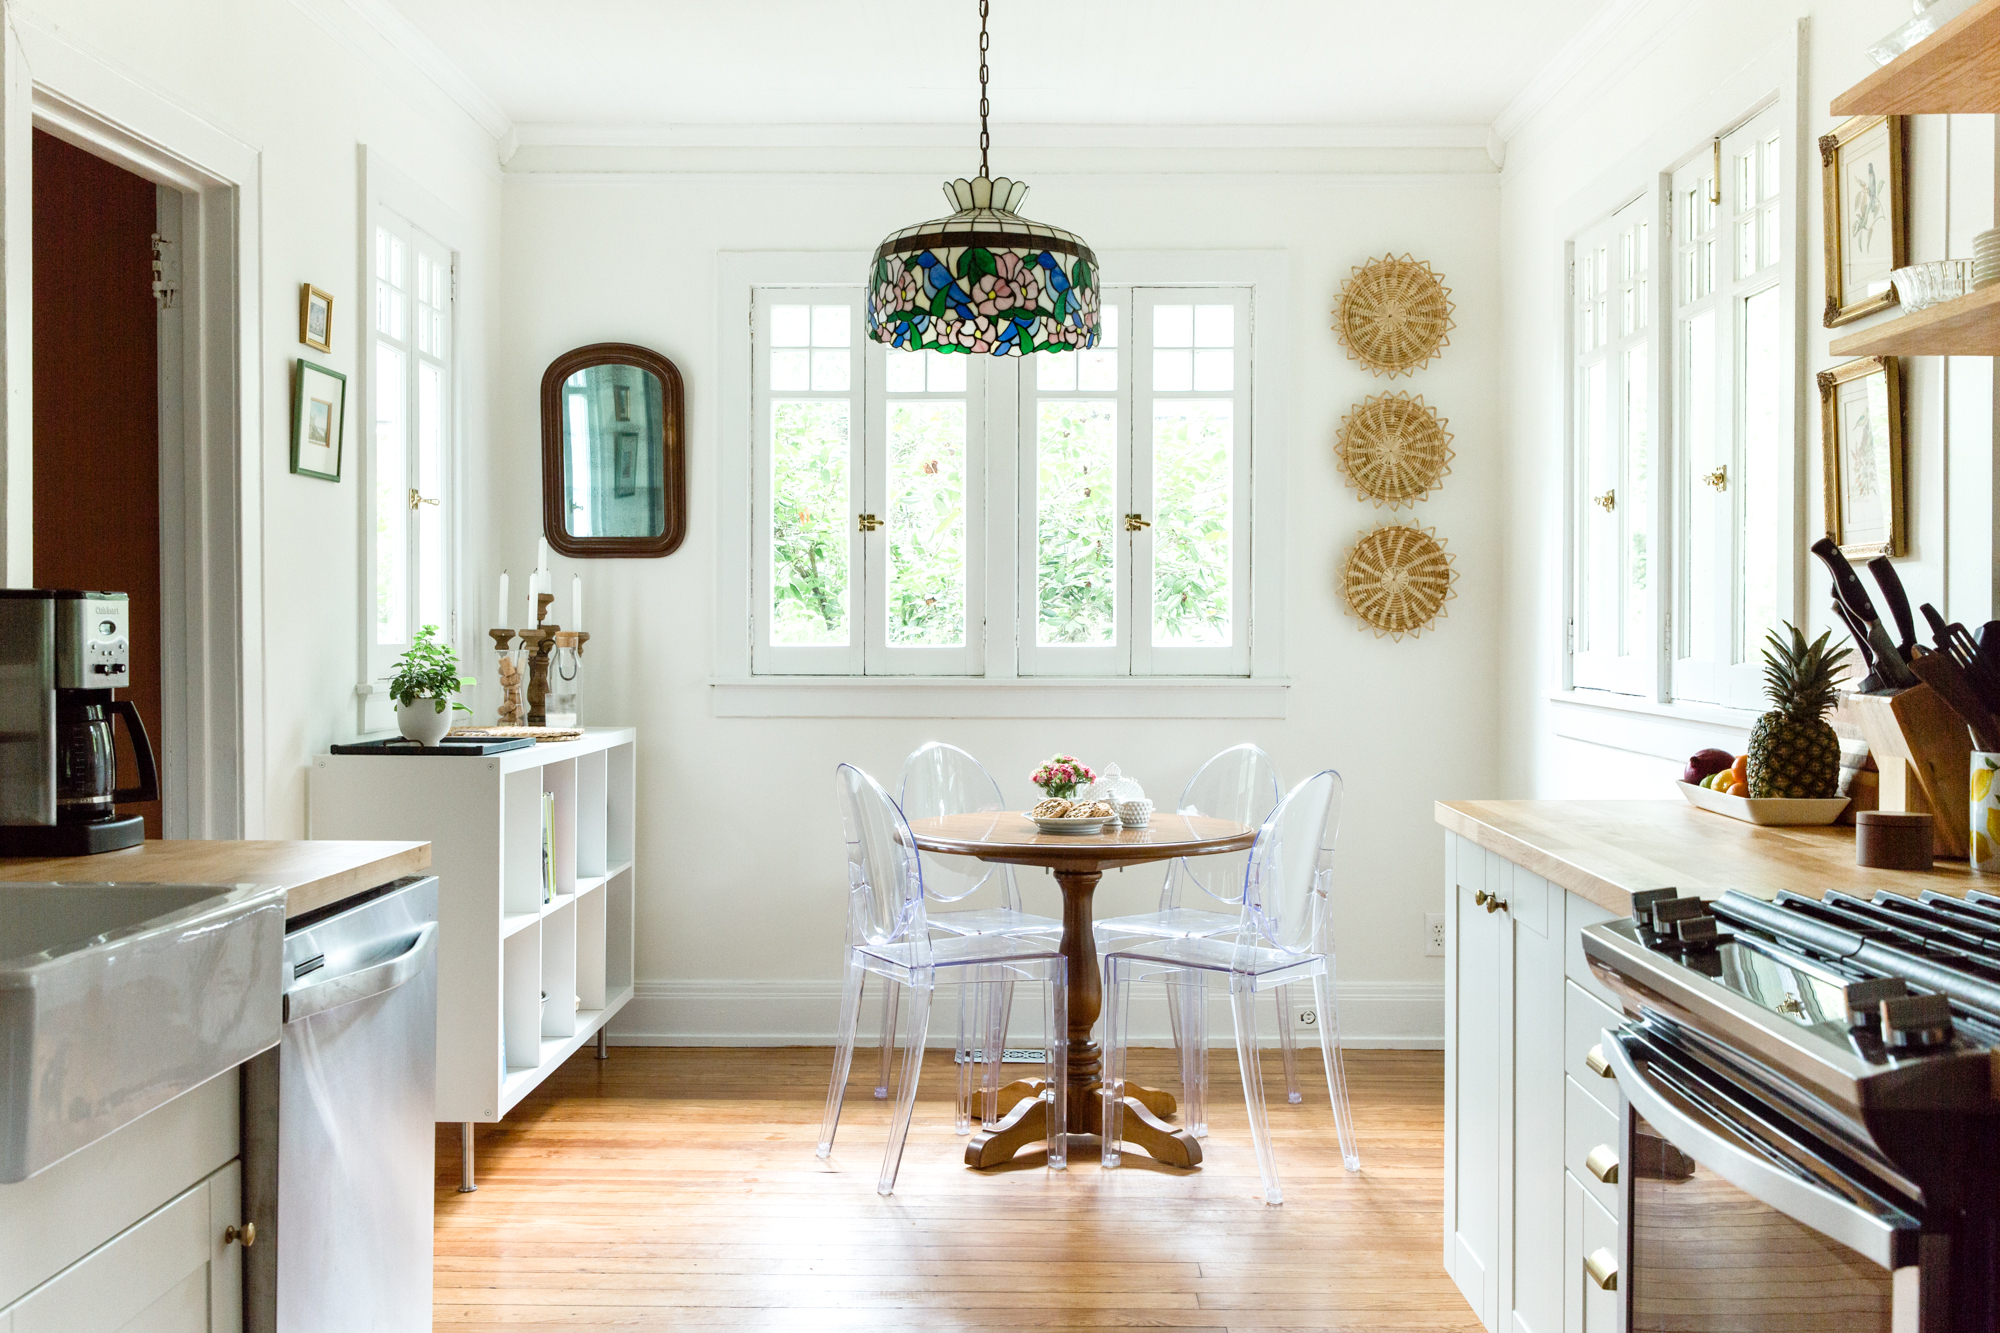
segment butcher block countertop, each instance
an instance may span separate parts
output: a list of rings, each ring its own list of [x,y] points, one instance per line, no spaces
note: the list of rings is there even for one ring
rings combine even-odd
[[[1697,809],[1683,801],[1531,801],[1438,801],[1434,817],[1443,827],[1622,917],[1631,913],[1631,892],[1670,887],[1712,898],[1731,888],[1768,899],[1787,889],[1815,897],[1832,888],[1869,898],[1882,889],[1914,896],[1931,889],[1959,895],[1976,887],[2000,892],[2000,875],[1977,875],[1965,861],[1938,860],[1931,871],[1890,871],[1856,866],[1853,827],[1761,827]]]
[[[229,883],[279,884],[286,887],[288,920],[331,905],[395,879],[423,872],[431,862],[429,842],[310,840],[282,841],[152,840],[132,848],[95,855],[59,858],[0,858],[0,881],[76,882]]]

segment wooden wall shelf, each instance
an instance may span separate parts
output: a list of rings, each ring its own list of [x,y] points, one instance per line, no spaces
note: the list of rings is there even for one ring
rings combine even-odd
[[[1929,308],[1852,332],[1833,341],[1829,350],[1838,357],[1938,355],[2000,355],[2000,284]]]
[[[2000,0],[1982,0],[1895,60],[1875,71],[1832,101],[1830,111],[1837,116],[1881,114],[2000,113]]]

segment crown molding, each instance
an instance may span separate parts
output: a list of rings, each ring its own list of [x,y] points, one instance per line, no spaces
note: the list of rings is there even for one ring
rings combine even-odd
[[[1529,81],[1496,116],[1491,129],[1502,143],[1512,139],[1535,115],[1551,103],[1571,81],[1588,68],[1620,30],[1650,4],[1652,0],[1607,0],[1561,48],[1535,72]]]
[[[1491,128],[1484,125],[1207,125],[1013,124],[996,137],[996,146],[1005,148],[1258,149],[1345,149],[1349,148],[1476,149],[1492,153]],[[976,141],[971,125],[958,123],[848,124],[716,123],[602,124],[531,122],[511,126],[519,147],[597,148],[796,148],[819,147],[876,148],[966,147]],[[382,4],[387,0],[347,0],[352,4]]]
[[[473,79],[387,0],[343,0],[346,7],[362,20],[375,34],[417,68],[433,85],[495,140],[504,143],[513,131],[513,121],[499,104],[475,83]]]

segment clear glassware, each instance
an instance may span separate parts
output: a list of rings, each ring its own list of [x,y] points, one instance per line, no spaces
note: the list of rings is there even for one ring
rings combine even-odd
[[[1066,961],[1054,945],[1031,936],[950,936],[934,941],[925,909],[922,873],[908,821],[880,785],[852,764],[840,764],[835,777],[848,855],[846,965],[835,1057],[817,1154],[823,1160],[831,1154],[852,1060],[859,1010],[867,976],[872,974],[908,991],[910,1010],[889,1135],[877,1188],[885,1196],[893,1192],[912,1115],[926,1042],[931,1001],[939,974],[962,985],[1007,980],[1043,982],[1047,996],[1043,1017],[1049,1031],[1047,1082],[1041,1091],[1050,1170],[1066,1168],[1067,1062]]]
[[[1107,1171],[1121,1164],[1126,1054],[1131,984],[1137,980],[1158,979],[1184,986],[1192,979],[1214,976],[1227,980],[1253,1144],[1268,1205],[1283,1203],[1258,1064],[1257,993],[1286,983],[1311,980],[1319,1020],[1318,1030],[1343,1162],[1349,1172],[1360,1169],[1339,1046],[1331,923],[1331,860],[1338,827],[1343,780],[1329,768],[1296,787],[1262,825],[1250,855],[1237,931],[1229,937],[1141,940],[1106,953],[1102,1165]],[[1188,1005],[1182,1023],[1201,1025],[1203,1010]]]
[[[545,706],[546,726],[569,728],[580,726],[579,687],[580,681],[581,645],[575,632],[563,631],[555,635],[556,645],[551,654],[549,691]]]
[[[970,858],[921,852],[925,897],[933,903],[961,903],[983,888],[997,890],[999,905],[928,913],[932,930],[963,936],[1043,934],[1060,937],[1061,920],[1024,913],[1012,866]],[[988,770],[964,749],[935,741],[918,748],[904,762],[898,802],[907,820],[1006,810],[1001,788]],[[961,1134],[970,1133],[971,1085],[975,1069],[982,1070],[982,1124],[989,1129],[998,1125],[1001,1065],[1011,1013],[1013,984],[1004,978],[992,985],[962,987],[957,1055],[961,1080],[954,1128]],[[898,993],[892,982],[885,1002],[877,1098],[887,1098]],[[969,1034],[979,1035],[976,1048],[968,1038]]]
[[[500,699],[496,715],[496,726],[522,726],[526,724],[526,709],[525,695],[527,668],[525,651],[516,644],[495,651],[495,678],[499,685]]]
[[[1247,852],[1170,861],[1158,912],[1109,919],[1096,924],[1101,947],[1117,947],[1123,937],[1198,938],[1232,933],[1239,928],[1244,878],[1251,854]],[[1258,829],[1278,804],[1283,792],[1276,763],[1259,747],[1246,743],[1223,750],[1204,763],[1189,780],[1176,807],[1177,814],[1217,817]],[[1183,1091],[1183,1122],[1195,1137],[1206,1137],[1206,1048],[1190,1041],[1186,1017],[1206,1004],[1203,979],[1198,973],[1171,984],[1168,1011],[1180,1056]],[[1289,990],[1279,985],[1274,994],[1279,1020],[1279,1043],[1290,1104],[1301,1104]],[[1216,911],[1196,899],[1194,907],[1183,907],[1184,891],[1191,886],[1203,897],[1230,910]]]

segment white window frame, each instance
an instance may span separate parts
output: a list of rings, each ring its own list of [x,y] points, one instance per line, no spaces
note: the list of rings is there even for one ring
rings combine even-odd
[[[375,450],[376,395],[382,390],[375,368],[374,298],[378,278],[375,239],[378,222],[389,217],[432,240],[448,265],[442,358],[443,372],[441,494],[436,496],[442,525],[442,634],[465,661],[472,658],[461,626],[459,588],[464,517],[456,500],[464,495],[461,437],[463,368],[461,363],[459,304],[460,237],[469,233],[456,214],[365,145],[362,151],[363,199],[360,233],[361,289],[343,317],[336,305],[334,360],[352,359],[344,452],[361,491],[361,537],[358,576],[360,682],[357,686],[357,729],[366,734],[396,727],[386,684],[395,660],[409,644],[377,644],[375,586],[379,478]],[[410,483],[396,488],[399,496],[414,486],[416,373],[415,337],[410,338],[406,454],[412,468]],[[419,623],[416,523],[408,525],[407,606],[411,634]],[[410,253],[407,269],[413,276],[417,257]],[[415,321],[414,300],[406,318]]]
[[[1686,161],[1697,144],[1706,152],[1718,130],[1728,132],[1775,104],[1780,128],[1780,199],[1788,214],[1782,226],[1780,357],[1791,368],[1780,405],[1779,435],[1793,443],[1790,467],[1780,469],[1771,515],[1777,552],[1776,617],[1802,624],[1806,572],[1799,551],[1807,456],[1803,338],[1805,184],[1800,149],[1808,143],[1799,114],[1798,90],[1804,35],[1802,23],[1706,95],[1665,119],[1649,139],[1554,213],[1554,234],[1574,239],[1640,193],[1653,200],[1655,281],[1648,433],[1654,445],[1651,534],[1658,577],[1652,581],[1657,650],[1636,694],[1612,690],[1579,670],[1570,635],[1576,607],[1582,476],[1577,430],[1576,327],[1564,263],[1559,308],[1564,310],[1563,402],[1565,406],[1563,612],[1552,626],[1560,675],[1548,697],[1561,706],[1553,716],[1557,735],[1674,760],[1717,739],[1719,729],[1746,731],[1759,710],[1753,699],[1722,704],[1675,697],[1669,652],[1672,626],[1664,612],[1678,592],[1679,509],[1672,501],[1680,471],[1669,401],[1676,391],[1671,371],[1661,378],[1672,320],[1658,282],[1672,260],[1666,213],[1672,169]]]
[[[998,716],[1283,717],[1289,681],[1284,677],[1284,476],[1287,457],[1285,407],[1289,263],[1282,251],[1103,252],[1103,267],[1125,286],[1246,288],[1255,320],[1254,371],[1247,391],[1255,442],[1240,464],[1249,474],[1240,491],[1248,516],[1247,595],[1238,599],[1245,626],[1228,651],[1242,654],[1237,674],[1203,676],[1196,670],[1146,676],[1030,675],[1023,670],[1018,615],[1022,577],[1017,559],[996,557],[1016,549],[1021,520],[1021,470],[989,449],[985,471],[984,545],[994,555],[983,572],[986,620],[982,658],[971,675],[949,676],[836,675],[805,671],[771,674],[760,669],[753,630],[760,534],[751,466],[723,467],[718,478],[718,541],[713,706],[723,716]],[[749,460],[760,428],[747,337],[758,287],[855,287],[869,260],[867,253],[725,252],[719,256],[717,362],[720,367],[721,458]],[[986,423],[993,441],[1017,439],[1022,396],[1017,359],[988,363]]]

